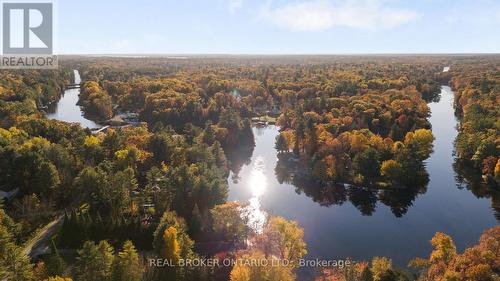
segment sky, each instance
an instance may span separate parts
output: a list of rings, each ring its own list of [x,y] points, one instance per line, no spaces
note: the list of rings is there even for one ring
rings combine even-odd
[[[500,0],[285,0],[63,0],[57,0],[56,41],[57,52],[61,54],[356,54],[389,53],[500,53]]]

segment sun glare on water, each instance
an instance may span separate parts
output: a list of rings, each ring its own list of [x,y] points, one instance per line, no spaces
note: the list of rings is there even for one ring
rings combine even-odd
[[[259,197],[263,195],[264,194],[267,187],[267,179],[265,174],[264,173],[264,167],[263,158],[260,156],[258,156],[255,161],[253,165],[248,185],[251,191],[253,197]]]
[[[250,227],[257,232],[261,232],[265,222],[267,216],[265,211],[261,210],[261,206],[260,199],[264,194],[267,188],[267,178],[264,172],[264,160],[262,156],[257,156],[253,164],[248,186],[252,194],[252,198],[250,198],[248,207],[249,215],[249,223]]]

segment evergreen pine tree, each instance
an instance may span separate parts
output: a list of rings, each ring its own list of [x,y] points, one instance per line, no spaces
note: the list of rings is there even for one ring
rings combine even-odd
[[[23,250],[14,243],[14,237],[7,226],[15,224],[0,207],[0,280],[15,280],[17,281],[32,280],[33,276],[33,264],[31,264],[28,256],[23,251]]]
[[[64,261],[59,254],[59,253],[54,241],[52,239],[50,247],[51,249],[51,253],[46,263],[47,270],[50,276],[61,275],[63,275],[64,271],[65,265]]]
[[[113,268],[113,281],[137,281],[141,280],[144,270],[141,263],[135,247],[131,241],[127,240],[124,244],[122,250],[118,254],[114,261]]]
[[[197,204],[195,204],[195,205],[192,212],[191,218],[189,222],[189,232],[191,237],[195,237],[196,236],[200,233],[202,224],[202,220],[201,216],[200,211]]]
[[[101,241],[97,246],[94,242],[88,241],[84,243],[84,244],[82,249],[78,251],[77,261],[75,267],[75,272],[76,280],[81,281],[85,281],[89,280],[96,281],[109,281],[112,276],[112,264],[114,259],[113,250],[107,241]]]

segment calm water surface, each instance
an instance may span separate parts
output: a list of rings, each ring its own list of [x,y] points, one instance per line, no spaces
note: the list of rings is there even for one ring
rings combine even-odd
[[[430,253],[431,247],[428,242],[437,231],[444,232],[452,236],[459,250],[476,243],[481,233],[486,229],[498,224],[488,198],[478,199],[470,190],[457,188],[456,176],[453,167],[453,143],[457,135],[453,104],[453,93],[449,87],[442,86],[440,101],[429,104],[432,114],[430,120],[435,138],[434,152],[426,162],[429,181],[427,188],[416,194],[414,200],[387,197],[381,201],[381,196],[375,192],[345,192],[339,195],[333,192],[315,194],[315,201],[291,184],[279,183],[275,174],[275,169],[278,159],[274,144],[278,131],[277,127],[254,128],[255,146],[250,162],[241,169],[236,183],[231,180],[235,175],[231,174],[229,180],[229,199],[248,203],[253,210],[252,224],[258,229],[265,222],[265,212],[298,221],[305,230],[305,238],[309,250],[308,258],[333,259],[343,259],[349,256],[355,260],[367,260],[374,256],[390,256],[397,265],[404,266],[413,257],[426,256]],[[84,127],[96,128],[101,126],[85,118],[77,102],[80,89],[68,89],[47,118],[79,123]],[[75,69],[75,85],[81,82],[79,73]],[[405,210],[396,217],[394,208]],[[312,186],[313,190],[323,190],[319,187]]]
[[[453,104],[453,93],[449,87],[443,85],[439,102],[429,104],[432,114],[430,120],[435,138],[434,152],[426,163],[429,180],[427,187],[409,205],[406,212],[397,217],[390,208],[379,200],[377,193],[347,194],[347,200],[326,206],[320,205],[290,184],[281,184],[277,181],[274,170],[277,162],[277,153],[274,147],[275,138],[278,133],[277,127],[254,128],[254,132],[256,145],[250,163],[240,170],[238,183],[232,182],[230,177],[230,185],[229,199],[250,203],[256,210],[257,218],[261,211],[298,221],[305,230],[305,240],[308,246],[308,258],[339,259],[350,257],[356,260],[367,260],[374,256],[390,256],[397,265],[405,266],[411,258],[419,256],[427,257],[431,250],[429,241],[438,230],[452,236],[459,250],[476,243],[481,233],[486,229],[498,224],[491,206],[490,199],[479,199],[467,189],[459,189],[455,180],[455,173],[453,169],[453,143],[457,135]],[[371,215],[364,214],[350,202],[366,200],[373,202]],[[399,202],[395,199],[392,204],[397,206]]]
[[[54,107],[49,107],[49,113],[47,116],[48,119],[55,119],[67,122],[74,123],[79,123],[82,127],[87,128],[100,128],[100,125],[84,117],[81,108],[77,104],[79,98],[78,97],[80,91],[79,87],[74,89],[69,89],[65,90],[63,95]],[[80,84],[81,80],[79,72],[76,70],[74,70],[74,75],[75,79],[74,84]]]

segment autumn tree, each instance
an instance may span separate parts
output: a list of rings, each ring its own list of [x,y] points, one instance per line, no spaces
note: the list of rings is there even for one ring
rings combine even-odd
[[[288,260],[296,265],[298,264],[298,260],[307,254],[307,246],[303,239],[304,231],[295,221],[289,221],[281,217],[270,217],[261,234],[258,234],[255,238],[256,247],[267,255],[273,255],[282,259]]]
[[[164,249],[164,257],[174,262],[177,262],[180,258],[180,245],[177,236],[177,230],[174,226],[170,226],[164,231],[163,235]]]
[[[193,254],[192,248],[194,243],[189,237],[187,233],[187,228],[184,220],[176,215],[174,212],[167,211],[163,215],[154,233],[154,238],[153,245],[155,250],[159,256],[163,257],[168,254],[170,258],[181,258],[185,259],[191,257]]]
[[[494,176],[495,180],[499,185],[500,183],[500,159],[499,159],[496,164],[494,172]]]
[[[44,281],[70,281],[74,280],[72,278],[64,277],[57,276],[53,276],[43,280]]]
[[[422,161],[428,158],[431,153],[433,149],[433,145],[432,145],[434,138],[431,130],[425,129],[419,129],[415,131],[407,133],[405,137],[404,142],[405,146],[411,151],[416,160]]]
[[[217,205],[210,211],[212,219],[212,225],[215,232],[220,234],[222,237],[231,241],[234,243],[239,243],[243,242],[250,232],[248,225],[248,215],[245,209],[247,207],[237,202],[228,202],[228,203]]]
[[[410,263],[411,266],[421,268],[421,279],[426,281],[435,280],[482,280],[486,281],[498,279],[499,264],[496,258],[500,253],[499,240],[500,242],[500,228],[499,226],[486,230],[479,239],[479,244],[473,246],[465,249],[463,253],[460,254],[456,252],[456,248],[451,237],[439,232],[432,238],[431,243],[434,248],[428,259],[419,258],[413,259]]]
[[[94,81],[88,81],[84,82],[81,88],[79,103],[83,107],[87,114],[91,115],[96,116],[101,119],[107,119],[111,118],[113,114],[112,109],[112,100],[108,93],[102,89],[98,83]]]
[[[389,160],[383,161],[380,170],[380,174],[384,177],[388,179],[391,183],[393,183],[399,180],[402,175],[402,169],[403,169],[402,165],[397,162],[397,161],[391,159]]]
[[[392,271],[392,262],[390,259],[383,257],[374,257],[371,262],[371,271],[373,276],[373,280],[376,281],[389,281],[387,276],[391,273],[388,272]]]
[[[44,280],[48,278],[49,276],[49,272],[48,272],[44,262],[42,261],[38,261],[35,265],[33,269],[33,275],[34,280]]]

